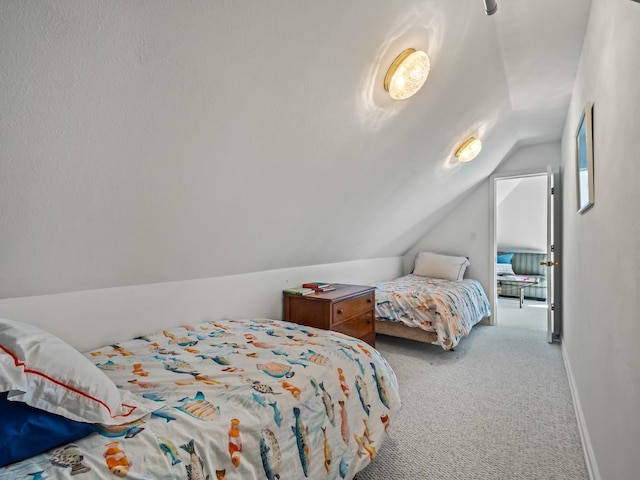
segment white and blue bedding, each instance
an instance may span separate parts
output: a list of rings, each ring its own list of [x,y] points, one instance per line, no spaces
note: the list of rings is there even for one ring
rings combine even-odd
[[[409,274],[391,281],[378,283],[376,287],[376,318],[381,321],[400,322],[408,326],[434,332],[437,336],[436,343],[446,350],[453,349],[464,336],[468,335],[472,327],[485,317],[490,315],[490,303],[481,285],[477,280],[468,279],[452,281]]]
[[[135,479],[315,479],[349,479],[373,460],[400,405],[395,375],[383,357],[371,346],[347,336],[275,320],[257,319],[205,323],[175,328],[101,348],[85,355],[120,388],[156,403],[155,411],[135,421],[119,425],[95,425],[95,433],[0,469],[0,478],[12,479],[113,478],[117,476]]]

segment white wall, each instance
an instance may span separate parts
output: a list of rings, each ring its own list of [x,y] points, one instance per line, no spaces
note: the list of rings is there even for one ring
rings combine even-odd
[[[640,54],[640,4],[625,0],[593,0],[592,10],[562,144],[563,187],[565,191],[564,214],[564,331],[563,346],[594,475],[598,479],[637,479],[640,471],[640,307],[640,190],[640,166],[637,143],[640,130]],[[594,101],[595,205],[583,214],[577,214],[574,134],[584,105],[588,101]]]
[[[498,180],[496,186],[497,209],[496,224],[496,234],[498,250],[504,250],[545,252],[547,243],[547,220],[547,180],[546,175],[539,176]]]
[[[490,200],[489,179],[479,185],[437,225],[405,254],[403,258],[404,272],[410,272],[413,268],[416,252],[429,250],[441,253],[468,256],[472,262],[464,277],[478,279],[488,293],[490,282],[489,224],[490,212]],[[560,142],[552,142],[519,148],[509,155],[494,173],[515,173],[534,169],[545,170],[548,165],[555,167],[560,165]]]
[[[430,215],[480,181],[486,172],[474,165],[460,169],[452,160],[457,145],[469,134],[482,135],[485,161],[497,162],[516,138],[496,23],[484,17],[475,0],[378,2],[372,9],[368,0],[344,2],[260,2],[148,0],[127,1],[77,0],[39,1],[1,0],[0,13],[0,298],[192,279],[400,255],[428,230]],[[409,46],[428,48],[433,66],[428,85],[408,102],[393,101],[383,89],[383,76],[397,54]],[[561,61],[536,57],[546,70],[563,68],[563,79],[578,61],[570,55],[581,23],[572,21],[577,0],[572,0],[554,22],[571,23],[563,38]],[[555,134],[556,114],[534,111],[535,135]],[[562,106],[569,93],[565,82],[546,105]],[[529,75],[525,86],[538,92],[545,79]],[[540,10],[520,0],[517,11]]]
[[[401,256],[269,271],[223,277],[94,290],[0,300],[0,317],[31,323],[56,334],[82,351],[88,350],[163,328],[204,321],[234,318],[282,318],[282,289],[299,285],[306,281],[326,281],[334,283],[370,284],[395,278],[401,274]]]

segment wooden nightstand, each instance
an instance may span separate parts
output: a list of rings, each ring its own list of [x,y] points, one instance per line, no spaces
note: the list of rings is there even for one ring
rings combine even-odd
[[[340,332],[362,340],[375,347],[375,299],[374,295],[375,287],[343,284],[331,284],[336,290],[303,296],[284,294],[284,320],[308,326]]]

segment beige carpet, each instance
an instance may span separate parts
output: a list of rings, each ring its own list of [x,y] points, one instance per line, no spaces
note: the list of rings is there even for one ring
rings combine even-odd
[[[566,374],[559,345],[546,343],[546,310],[543,303],[528,301],[523,309],[518,309],[518,300],[500,299],[500,326],[476,326],[453,352],[445,352],[440,347],[378,335],[377,347],[392,365],[398,377],[403,407],[388,437],[380,448],[376,460],[356,476],[357,480],[417,479],[538,480],[555,479],[584,480],[588,477]]]

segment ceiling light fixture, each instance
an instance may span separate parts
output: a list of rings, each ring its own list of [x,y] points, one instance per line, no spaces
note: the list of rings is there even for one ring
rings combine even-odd
[[[495,14],[497,11],[497,4],[496,0],[484,0],[486,14],[490,16],[491,15]]]
[[[384,79],[384,88],[394,100],[402,100],[410,97],[417,93],[424,84],[429,74],[430,68],[430,60],[426,53],[412,48],[408,48],[398,55],[389,68]]]
[[[465,163],[470,161],[474,159],[480,152],[482,148],[482,142],[474,137],[469,137],[459,146],[455,153],[455,155],[459,162]]]

